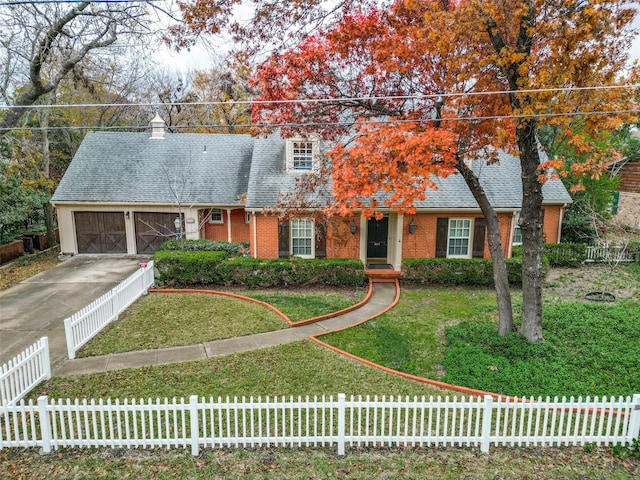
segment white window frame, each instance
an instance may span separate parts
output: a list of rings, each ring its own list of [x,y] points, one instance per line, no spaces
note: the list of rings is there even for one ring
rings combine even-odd
[[[286,144],[286,169],[287,173],[298,173],[298,174],[311,172],[317,169],[317,158],[319,151],[319,141],[315,136],[310,138],[295,138],[287,139]],[[304,168],[296,167],[295,160],[297,154],[296,150],[299,148],[298,144],[307,144],[306,150],[309,146],[311,147],[310,162],[310,168]]]
[[[520,212],[518,212],[515,217],[514,224],[513,241],[513,245],[516,246],[522,245],[522,232],[521,228],[519,224]],[[519,235],[519,241],[515,240]]]
[[[474,222],[472,218],[462,218],[452,217],[454,218],[449,218],[447,234],[447,258],[471,258],[472,250],[472,243]],[[467,240],[467,250],[466,254],[451,254],[450,251],[452,240]],[[452,236],[452,226],[455,230],[466,229],[466,227],[461,227],[457,226],[457,222],[468,222],[468,236]]]
[[[300,218],[298,219],[291,219],[289,228],[290,238],[290,255],[303,258],[315,258],[315,226],[313,220],[305,218]],[[295,253],[295,242],[298,239],[310,240],[308,247],[311,253]],[[304,222],[304,231],[308,230],[309,236],[294,236],[294,232],[302,230],[299,225]]]
[[[220,208],[214,208],[210,209],[208,222],[211,224],[224,224],[224,213],[222,209]],[[216,212],[220,214],[220,219],[215,219],[214,221],[213,216],[214,212]]]

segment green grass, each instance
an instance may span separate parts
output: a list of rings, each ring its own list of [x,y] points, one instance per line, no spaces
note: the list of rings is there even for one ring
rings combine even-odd
[[[614,457],[610,448],[598,447],[588,452],[578,447],[554,448],[520,448],[493,448],[489,454],[481,454],[478,449],[448,448],[395,449],[372,448],[347,451],[347,456],[337,456],[333,450],[323,448],[234,450],[204,450],[196,459],[183,450],[103,449],[60,449],[49,455],[40,455],[36,449],[19,450],[11,449],[0,450],[0,477],[11,479],[89,479],[100,478],[111,480],[130,478],[139,480],[156,479],[256,480],[265,479],[315,480],[333,478],[354,480],[411,479],[449,480],[466,479],[509,479],[530,480],[553,479],[595,479],[620,480],[637,478],[640,461],[631,458],[622,463]]]
[[[630,395],[640,391],[640,302],[625,301],[614,305],[605,305],[571,302],[547,305],[544,312],[543,328],[545,341],[531,345],[519,335],[512,335],[502,338],[498,337],[495,325],[490,323],[467,321],[447,329],[447,339],[444,381],[490,391],[520,396],[609,396]]]
[[[420,376],[436,379],[441,376],[441,366],[445,355],[442,348],[444,328],[446,324],[464,319],[490,320],[495,318],[496,302],[493,290],[458,287],[408,288],[403,286],[399,304],[392,310],[377,318],[357,327],[322,336],[321,340],[339,348],[387,367]]]
[[[347,291],[339,292],[304,293],[285,291],[258,291],[252,290],[234,292],[236,293],[268,303],[287,315],[291,321],[297,322],[332,313],[352,306],[358,303],[364,299],[366,292],[364,288],[353,288]]]
[[[129,351],[187,345],[286,328],[287,324],[276,314],[263,306],[240,300],[213,295],[190,293],[153,293],[142,298],[126,311],[117,322],[112,324],[86,346],[78,355],[82,357]]]
[[[202,396],[299,395],[334,395],[338,393],[370,395],[442,395],[450,393],[382,372],[336,354],[310,341],[306,340],[285,345],[200,361],[69,377],[54,377],[30,393],[30,399],[46,394],[53,398],[157,398],[187,397],[194,394]]]

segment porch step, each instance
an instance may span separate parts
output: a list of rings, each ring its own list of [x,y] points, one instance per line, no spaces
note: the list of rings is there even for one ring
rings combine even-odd
[[[390,266],[387,268],[382,268],[378,267],[371,268],[367,266],[365,273],[370,280],[375,283],[393,283],[402,276],[402,272],[396,271]]]

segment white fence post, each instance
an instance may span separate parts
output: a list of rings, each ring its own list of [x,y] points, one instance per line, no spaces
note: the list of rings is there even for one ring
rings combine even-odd
[[[199,425],[198,410],[197,406],[198,402],[198,398],[197,395],[191,395],[189,403],[190,418],[191,438],[191,450],[192,456],[199,456]]]
[[[338,393],[338,402],[337,406],[338,410],[338,426],[337,451],[338,455],[345,455],[345,447],[346,411],[346,395],[343,393]]]
[[[481,450],[484,454],[489,452],[492,419],[493,407],[493,398],[489,395],[485,395],[484,398],[485,406],[483,416],[482,431]]]
[[[631,416],[629,428],[629,443],[635,439],[640,439],[640,394],[633,394]]]
[[[50,357],[48,337],[41,337],[40,341],[41,341],[43,348],[43,352],[41,356],[42,360],[42,368],[44,380],[49,380],[51,377],[51,370]]]
[[[64,319],[65,332],[67,347],[68,355],[69,359],[75,359],[76,349],[73,334],[72,317]]]
[[[48,397],[45,395],[38,397],[37,403],[38,401],[38,408],[40,424],[40,428],[42,440],[42,447],[43,453],[51,453],[51,432],[50,417],[47,410],[48,404]]]

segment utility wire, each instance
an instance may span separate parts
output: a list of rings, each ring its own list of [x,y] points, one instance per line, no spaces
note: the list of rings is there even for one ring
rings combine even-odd
[[[349,122],[317,122],[267,123],[221,124],[173,125],[166,127],[177,130],[202,128],[213,129],[242,128],[270,128],[293,127],[351,127],[355,125],[390,125],[414,123],[427,123],[453,121],[479,121],[536,118],[571,117],[589,115],[636,114],[640,114],[640,109],[630,109],[628,110],[590,111],[576,112],[533,114],[484,116],[443,118],[439,119],[408,119],[386,120],[368,120],[360,122],[353,121]],[[14,127],[3,129],[5,131],[40,131],[45,130],[52,131],[73,130],[71,129],[84,130],[114,131],[119,130],[148,130],[150,126],[129,126],[80,126],[38,127]]]
[[[88,0],[14,0],[12,1],[8,1],[0,2],[0,6],[28,5],[43,4],[62,4],[83,3]],[[147,3],[162,2],[166,0],[91,0],[92,3]]]
[[[35,105],[0,105],[0,109],[47,109],[105,107],[150,107],[173,106],[194,106],[245,105],[303,104],[347,102],[361,102],[383,100],[418,100],[459,97],[483,96],[564,92],[596,91],[618,89],[640,89],[640,84],[619,85],[584,87],[562,87],[539,89],[513,90],[478,92],[448,93],[401,95],[349,97],[333,97],[310,99],[253,100],[210,101],[194,102],[175,102],[161,103],[155,102],[76,104]]]

